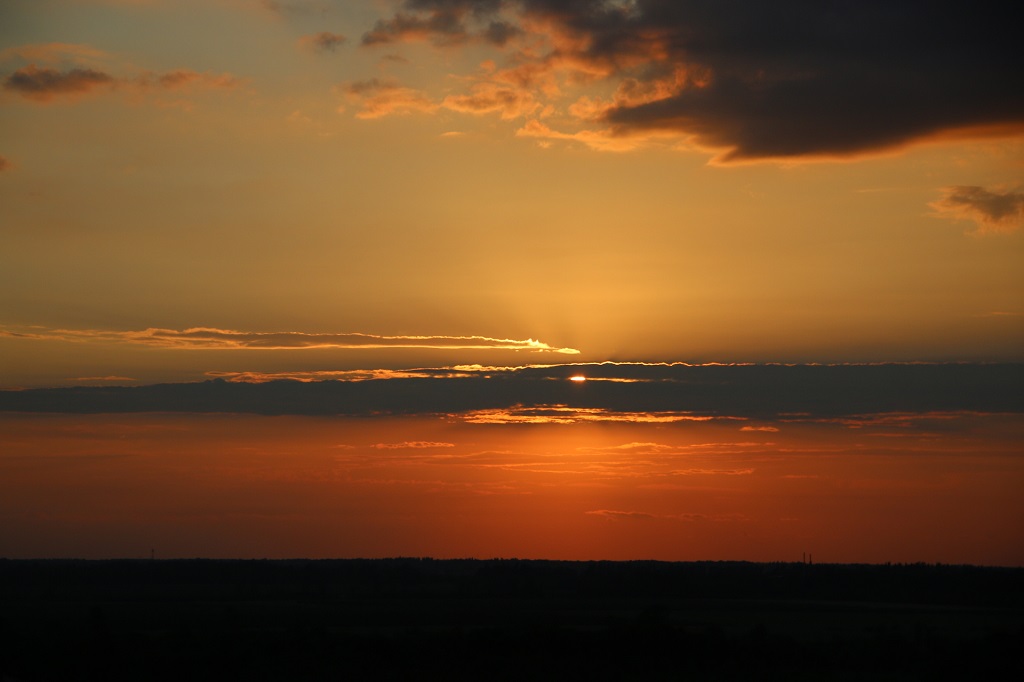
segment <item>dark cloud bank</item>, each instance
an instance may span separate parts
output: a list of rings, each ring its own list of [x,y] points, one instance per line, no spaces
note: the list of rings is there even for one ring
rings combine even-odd
[[[551,52],[539,57],[522,50],[514,59],[547,65],[573,63],[605,75],[635,92],[684,72],[687,76],[657,97],[620,97],[599,116],[618,135],[668,130],[689,136],[699,144],[725,150],[723,161],[806,156],[845,156],[889,148],[929,138],[953,134],[1019,131],[1024,127],[1024,88],[1019,87],[1024,55],[1020,47],[1020,29],[1009,2],[948,3],[901,0],[751,2],[747,0],[406,0],[399,12],[363,35],[363,45],[427,39],[440,47],[474,41],[503,45],[519,36],[522,27],[553,36]]]
[[[453,377],[451,370],[426,370],[424,377],[350,381],[235,383],[222,380],[134,387],[79,387],[0,391],[0,411],[90,413],[153,412],[236,413],[311,415],[399,415],[455,413],[486,409],[523,408],[558,405],[615,412],[691,412],[696,415],[773,419],[791,416],[828,418],[871,413],[949,411],[1024,412],[1024,364],[905,364],[821,366],[815,365],[714,365],[572,364],[499,371],[480,370]],[[567,380],[575,374],[588,376],[586,383]]]

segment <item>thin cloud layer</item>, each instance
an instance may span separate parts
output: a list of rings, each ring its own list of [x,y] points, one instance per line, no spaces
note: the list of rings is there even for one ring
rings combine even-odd
[[[309,35],[303,36],[299,39],[299,44],[302,48],[318,52],[333,52],[347,41],[346,37],[342,35],[325,31]]]
[[[199,349],[245,349],[280,350],[325,348],[352,349],[410,348],[523,350],[567,354],[578,354],[579,350],[568,348],[557,348],[533,339],[522,340],[493,338],[482,336],[390,336],[356,333],[251,332],[200,327],[181,330],[150,328],[139,331],[51,329],[41,328],[29,328],[23,331],[0,327],[0,336],[28,339],[80,342],[110,342],[127,343],[166,348]]]
[[[855,156],[951,136],[1016,135],[1024,133],[1024,91],[1015,86],[1024,63],[1015,22],[1006,3],[980,2],[950,10],[946,5],[894,0],[836,4],[794,0],[765,4],[726,0],[596,0],[592,3],[549,0],[406,0],[394,16],[380,21],[361,38],[364,47],[422,40],[444,48],[482,41],[504,49],[510,65],[548,80],[547,88],[521,81],[519,98],[558,100],[563,88],[594,82],[615,88],[611,98],[581,96],[557,126],[526,125],[519,134],[556,140],[575,140],[601,150],[641,145],[653,136],[673,135],[692,147],[714,150],[720,162]],[[613,137],[623,141],[617,146],[604,141]]]
[[[967,220],[975,223],[979,234],[994,233],[1008,233],[1018,230],[1024,222],[1024,193],[1017,191],[992,191],[979,186],[951,186],[943,189],[944,197],[930,205],[939,216],[957,220]]]
[[[106,72],[91,68],[78,67],[62,70],[30,64],[11,73],[3,82],[3,88],[26,99],[45,104],[58,98],[73,99],[90,94],[122,88],[130,91],[141,92],[149,90],[179,90],[187,88],[219,89],[232,88],[238,84],[238,80],[230,74],[202,73],[186,69],[175,70],[162,73],[147,72],[133,78],[118,78]]]

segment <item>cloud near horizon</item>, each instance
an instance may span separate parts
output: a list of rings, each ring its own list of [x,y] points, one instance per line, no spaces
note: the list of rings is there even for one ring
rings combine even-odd
[[[565,364],[487,370],[423,369],[344,380],[240,382],[213,380],[196,383],[10,390],[0,390],[0,411],[59,412],[237,412],[262,414],[331,415],[445,415],[468,424],[518,425],[605,422],[663,424],[668,428],[704,423],[737,431],[748,423],[756,426],[817,423],[866,432],[904,430],[917,426],[943,431],[953,424],[994,416],[1018,421],[1024,410],[1024,364],[743,365],[627,364]],[[718,448],[745,449],[777,434],[746,431],[748,441],[709,444],[691,443],[685,449],[697,451]],[[637,442],[612,450],[620,454],[648,456],[666,452],[657,443]],[[645,380],[633,382],[570,380],[580,374]]]
[[[938,139],[1024,134],[1024,91],[1014,86],[1024,65],[1016,24],[1004,3],[979,2],[951,11],[944,5],[895,0],[837,4],[790,0],[768,4],[728,0],[604,0],[570,3],[560,0],[405,0],[396,14],[379,22],[362,37],[362,46],[424,41],[443,49],[483,42],[503,51],[512,72],[532,73],[532,80],[519,80],[504,97],[559,106],[566,91],[591,83],[614,88],[611,97],[579,96],[553,126],[538,127],[532,119],[520,135],[579,142],[601,150],[625,149],[667,135],[692,148],[711,150],[722,163],[786,159],[849,158]],[[477,74],[469,95],[483,84],[494,84],[494,74]],[[493,105],[475,111],[499,111],[510,119],[509,110]]]
[[[81,329],[53,329],[34,327],[22,330],[0,327],[0,336],[15,338],[77,342],[105,342],[128,343],[165,348],[196,349],[248,349],[271,350],[318,349],[330,348],[343,349],[425,348],[458,350],[477,349],[521,350],[567,354],[579,354],[578,350],[570,348],[556,348],[535,339],[503,339],[481,336],[452,336],[418,335],[391,336],[357,333],[249,332],[201,327],[180,330],[153,328],[137,331]]]

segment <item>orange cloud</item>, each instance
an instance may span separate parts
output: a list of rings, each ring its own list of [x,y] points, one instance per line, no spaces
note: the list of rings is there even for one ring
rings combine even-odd
[[[455,447],[455,443],[445,442],[419,441],[405,441],[394,443],[377,443],[370,446],[375,449],[385,449],[389,450],[398,449],[425,449],[448,448]]]
[[[491,82],[485,82],[474,85],[470,93],[465,95],[454,95],[446,97],[442,103],[445,108],[462,113],[481,114],[498,112],[503,120],[508,120],[531,114],[538,109],[541,105],[529,91],[502,86]]]
[[[617,411],[601,408],[572,407],[565,405],[538,405],[529,407],[519,406],[508,408],[473,410],[459,416],[466,423],[483,424],[570,424],[586,422],[671,423],[689,421],[711,421],[717,417],[694,414],[690,412],[657,411],[641,412]]]
[[[167,348],[200,349],[245,349],[278,350],[324,348],[350,349],[411,348],[525,350],[566,354],[578,354],[579,350],[568,348],[556,348],[537,340],[500,339],[482,336],[390,336],[354,333],[253,332],[198,327],[181,330],[150,328],[140,331],[45,329],[34,328],[30,331],[15,331],[8,328],[0,328],[0,336],[45,340],[57,340],[79,342],[120,342]]]
[[[566,140],[579,142],[595,150],[602,151],[623,152],[633,150],[643,146],[646,140],[643,136],[619,136],[610,129],[598,130],[584,130],[573,133],[557,132],[534,118],[527,122],[523,127],[516,131],[516,136],[521,137],[535,138],[543,140]]]
[[[344,89],[349,98],[360,104],[362,109],[356,116],[363,119],[374,119],[394,114],[431,113],[439,108],[438,104],[430,100],[426,94],[421,91],[402,86],[394,82],[373,80],[358,82],[347,85]]]

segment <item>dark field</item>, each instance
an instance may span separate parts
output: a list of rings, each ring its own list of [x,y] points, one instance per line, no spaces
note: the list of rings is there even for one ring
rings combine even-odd
[[[0,560],[0,680],[304,680],[440,678],[445,679],[618,679],[781,680],[1024,679],[1018,652],[1024,649],[1024,569],[936,565],[825,565],[793,564],[389,559],[304,561],[28,561]]]

